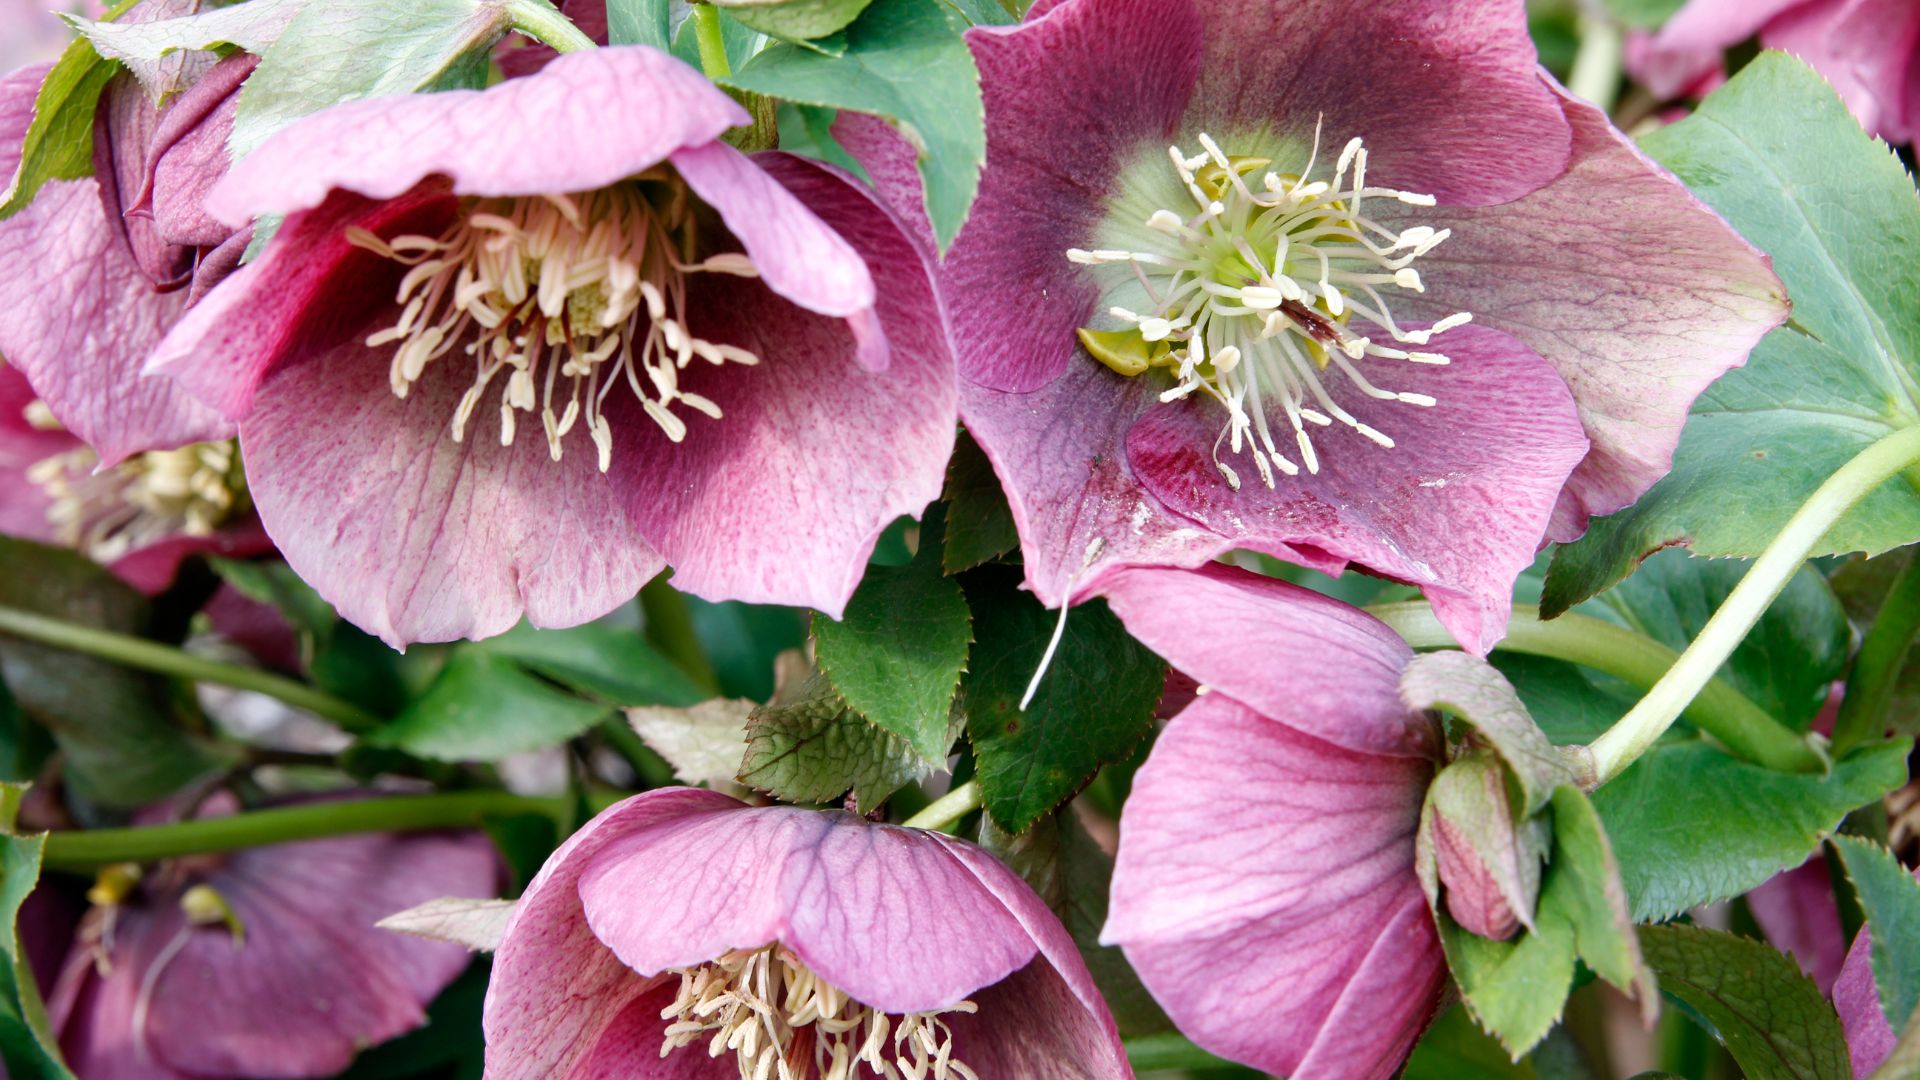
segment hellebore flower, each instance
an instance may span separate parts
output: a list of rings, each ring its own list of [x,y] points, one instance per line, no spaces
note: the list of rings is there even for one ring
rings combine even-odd
[[[1911,142],[1920,119],[1920,7],[1909,0],[1692,0],[1649,39],[1640,39],[1628,52],[1628,70],[1660,98],[1703,96],[1724,78],[1724,50],[1758,34],[1762,46],[1797,54],[1830,81],[1862,126],[1891,143]]]
[[[1207,688],[1161,732],[1124,808],[1104,944],[1117,944],[1176,1025],[1195,1042],[1217,1054],[1296,1080],[1391,1076],[1431,1016],[1446,980],[1446,964],[1416,865],[1416,835],[1442,747],[1431,718],[1407,710],[1397,688],[1412,651],[1391,630],[1361,611],[1289,584],[1216,565],[1195,571],[1131,568],[1109,574],[1101,590],[1132,633]],[[1452,892],[1474,882],[1447,877],[1449,909],[1459,914]]]
[[[484,1013],[489,1078],[556,1080],[606,1076],[677,1078],[930,1077],[936,1080],[1056,1080],[1131,1076],[1111,1018],[1066,930],[1027,884],[984,851],[936,833],[875,824],[852,814],[783,807],[751,808],[715,791],[663,788],[626,800],[598,816],[554,854],[518,903],[497,953]]]
[[[0,324],[0,356],[23,372],[59,422],[97,450],[104,464],[114,465],[133,453],[231,437],[232,425],[164,380],[144,379],[139,373],[151,350],[195,298],[237,264],[251,234],[214,223],[200,208],[200,197],[226,168],[226,144],[241,83],[252,68],[253,58],[240,54],[215,63],[208,54],[193,54],[205,61],[168,66],[167,105],[156,108],[133,75],[122,72],[104,90],[95,120],[95,177],[47,184],[28,207],[0,224],[0,263],[15,303]],[[45,66],[20,70],[0,79],[0,177],[14,174]],[[168,14],[167,5],[142,4],[125,15],[131,22]]]
[[[106,869],[90,895],[95,902],[49,1000],[50,1014],[69,1065],[88,1080],[181,1080],[216,1077],[289,1078],[330,1076],[346,1068],[358,1051],[421,1025],[425,1007],[470,961],[459,946],[406,938],[375,927],[386,916],[445,894],[493,896],[500,885],[498,860],[483,835],[418,833],[357,835],[248,849],[228,855],[179,859],[144,869],[129,864]],[[212,813],[231,812],[233,801],[221,798]]]
[[[1847,943],[1833,891],[1833,885],[1825,858],[1818,854],[1799,867],[1781,872],[1746,895],[1749,910],[1770,944],[1793,957],[1803,972],[1811,978],[1823,994],[1830,994],[1847,954]]]
[[[0,534],[72,548],[112,568],[119,577],[150,595],[168,588],[182,559],[201,552],[230,556],[256,556],[272,547],[251,511],[235,442],[226,440],[134,454],[102,469],[97,453],[62,427],[17,369],[0,363]]]
[[[151,364],[238,423],[254,502],[289,563],[350,619],[394,644],[499,634],[525,615],[539,626],[572,626],[610,611],[670,562],[677,586],[705,597],[808,605],[838,615],[881,529],[937,497],[955,430],[955,392],[937,306],[916,249],[877,202],[836,173],[785,154],[746,157],[717,139],[748,114],[694,70],[655,49],[625,46],[572,54],[492,89],[376,99],[339,106],[297,123],[244,160],[208,200],[214,213],[235,226],[260,213],[289,215],[266,251],[194,307]]]
[[[1538,72],[1520,0],[1390,0],[1358,6],[1326,0],[1072,0],[1037,7],[1023,26],[969,31],[987,103],[988,154],[979,197],[941,272],[963,388],[962,419],[997,467],[1020,529],[1029,585],[1050,605],[1092,590],[1108,567],[1197,563],[1243,547],[1335,572],[1349,564],[1422,586],[1455,637],[1481,653],[1503,634],[1512,583],[1546,537],[1578,536],[1588,516],[1625,507],[1668,469],[1690,401],[1786,315],[1783,290],[1762,257],[1588,107]],[[864,121],[842,120],[843,140],[902,208],[916,195],[910,152]]]

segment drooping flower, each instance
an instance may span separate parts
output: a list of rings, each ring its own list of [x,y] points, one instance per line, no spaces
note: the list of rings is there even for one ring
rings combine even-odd
[[[1110,574],[1100,588],[1130,631],[1207,689],[1160,733],[1124,807],[1104,943],[1120,945],[1146,985],[1182,1032],[1212,1052],[1296,1080],[1383,1078],[1393,1075],[1437,1005],[1447,972],[1433,918],[1416,869],[1416,834],[1442,745],[1431,718],[1407,710],[1397,688],[1412,652],[1390,629],[1362,612],[1296,586],[1216,565],[1197,571],[1132,568]],[[1445,875],[1449,893],[1474,883]]]
[[[1652,37],[1638,41],[1628,52],[1628,70],[1660,98],[1700,97],[1724,79],[1724,51],[1756,35],[1763,47],[1784,50],[1804,59],[1832,83],[1849,109],[1867,130],[1895,144],[1911,141],[1920,122],[1920,7],[1909,0],[1691,0]]]
[[[989,150],[979,198],[940,275],[952,320],[965,423],[996,465],[1020,528],[1029,585],[1051,605],[1093,589],[1106,569],[1133,564],[1196,565],[1229,548],[1250,548],[1332,571],[1351,564],[1422,586],[1457,639],[1482,653],[1502,635],[1512,582],[1545,538],[1577,537],[1589,515],[1627,506],[1668,468],[1690,401],[1786,315],[1782,289],[1763,258],[1586,106],[1539,74],[1520,0],[1347,4],[1326,0],[1071,0],[1037,6],[1023,26],[968,32],[985,90]],[[909,149],[873,124],[842,118],[844,140],[901,209],[918,197]]]
[[[1817,854],[1797,868],[1783,871],[1746,895],[1748,909],[1771,944],[1793,957],[1803,972],[1813,980],[1823,994],[1831,992],[1847,953],[1847,943],[1834,895],[1832,878],[1825,858]]]
[[[669,562],[679,587],[703,596],[808,605],[838,615],[884,525],[936,498],[954,434],[955,390],[937,309],[918,254],[879,204],[836,174],[785,154],[748,158],[717,139],[747,113],[691,68],[644,46],[576,52],[492,89],[370,100],[337,107],[298,123],[240,163],[209,203],[231,225],[265,213],[289,215],[267,250],[195,307],[152,364],[238,423],[255,505],[290,564],[353,621],[394,643],[495,635],[526,616],[539,626],[567,626],[605,614]]]
[[[560,1080],[604,1076],[699,1078],[915,1077],[955,1080],[1104,1078],[1132,1075],[1111,1018],[1065,929],[1025,883],[984,851],[939,834],[871,823],[853,814],[782,807],[751,808],[717,792],[661,788],[622,802],[593,820],[553,855],[520,901],[497,952],[484,1015],[490,1078]]]
[[[102,470],[97,453],[64,429],[18,370],[0,363],[0,534],[71,548],[109,566],[125,581],[152,595],[166,589],[183,559],[198,552],[243,557],[263,553],[271,546],[251,511],[235,443],[230,440],[138,453]]]
[[[140,377],[149,353],[192,301],[237,264],[250,236],[210,220],[199,206],[202,195],[226,168],[226,148],[240,85],[252,68],[253,59],[242,54],[220,60],[197,52],[163,68],[165,102],[157,107],[134,75],[122,71],[103,90],[95,125],[95,177],[47,184],[27,207],[0,225],[0,279],[18,301],[0,324],[0,356],[23,372],[54,417],[113,466],[132,454],[230,438],[233,426],[165,380]],[[15,173],[45,66],[20,70],[0,79],[0,177]],[[173,9],[167,3],[145,3],[124,14],[124,22],[164,17]]]
[[[360,1050],[421,1025],[425,1007],[470,961],[459,946],[400,937],[374,925],[382,918],[445,894],[492,896],[501,885],[497,858],[482,834],[362,834],[247,849],[228,855],[178,859],[150,867],[123,865],[107,868],[90,894],[94,902],[49,999],[50,1015],[69,1066],[88,1080],[181,1080],[218,1077],[293,1078],[330,1076],[344,1069]],[[219,797],[201,811],[202,817],[232,812],[232,800]]]

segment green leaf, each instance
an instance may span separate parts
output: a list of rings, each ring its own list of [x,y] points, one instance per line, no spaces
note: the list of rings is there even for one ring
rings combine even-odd
[[[943,497],[948,503],[943,566],[947,574],[956,574],[983,564],[1015,550],[1020,540],[1005,494],[988,458],[970,436],[961,434],[948,468]]]
[[[1572,780],[1569,768],[1544,733],[1534,722],[1514,690],[1494,666],[1464,652],[1444,651],[1416,656],[1402,673],[1399,693],[1409,709],[1417,711],[1441,709],[1461,719],[1498,755],[1521,794],[1520,816],[1531,815],[1545,805],[1557,786]]]
[[[1573,926],[1578,956],[1604,980],[1639,1002],[1645,1015],[1651,1021],[1658,1003],[1653,978],[1639,949],[1617,860],[1599,817],[1588,796],[1577,787],[1564,784],[1553,792],[1554,863],[1566,886],[1544,902]]]
[[[300,657],[312,682],[318,687],[354,703],[377,715],[394,715],[409,701],[409,672],[431,662],[425,649],[402,654],[340,619],[332,606],[280,560],[247,561],[213,557],[208,560],[215,572],[243,596],[276,609],[298,635]]]
[[[1696,906],[1745,893],[1781,871],[1799,865],[1851,810],[1876,800],[1906,782],[1909,740],[1866,745],[1837,762],[1827,776],[1782,773],[1739,761],[1695,737],[1660,744],[1592,796],[1618,858],[1636,922],[1666,918]]]
[[[1442,909],[1434,912],[1448,963],[1468,1011],[1482,1028],[1495,1037],[1516,1061],[1540,1041],[1562,1015],[1575,971],[1576,950],[1573,929],[1565,919],[1550,917],[1543,892],[1541,911],[1536,913],[1536,927],[1512,941],[1491,941],[1462,930]],[[1550,866],[1548,874],[1549,886],[1556,878]]]
[[[828,803],[851,791],[859,811],[870,811],[903,785],[925,778],[944,765],[945,749],[933,760],[921,756],[903,739],[872,724],[848,706],[825,677],[818,674],[797,690],[791,702],[781,702],[756,710],[748,720],[746,755],[738,773],[741,782],[792,803]],[[959,735],[960,718],[954,713],[948,729],[948,745]]]
[[[39,880],[45,833],[26,836],[15,834],[17,811],[27,785],[0,784],[0,916],[7,928],[0,957],[0,1059],[6,1075],[24,1080],[74,1080],[60,1056],[58,1045],[26,956],[18,926],[21,907]]]
[[[611,712],[606,705],[583,700],[524,671],[512,660],[477,649],[465,648],[456,651],[434,683],[393,721],[364,740],[367,745],[399,749],[422,758],[443,761],[488,761],[560,743],[582,734]]]
[[[607,13],[610,44],[617,45],[641,44],[664,50],[670,49],[672,33],[671,12],[672,0],[607,0]]]
[[[871,4],[873,0],[708,0],[748,27],[791,42],[803,42],[826,37],[847,27]]]
[[[1756,556],[1821,482],[1873,441],[1920,421],[1920,265],[1920,207],[1912,180],[1895,154],[1862,131],[1828,84],[1809,67],[1783,53],[1764,53],[1708,99],[1692,117],[1648,135],[1642,146],[1773,259],[1795,303],[1793,321],[1766,337],[1745,366],[1726,375],[1697,400],[1670,473],[1630,509],[1593,522],[1584,539],[1561,549],[1553,561],[1544,607],[1556,612],[1626,577],[1644,554],[1675,543],[1709,556]],[[1827,533],[1816,554],[1885,550],[1920,538],[1920,470],[1911,470],[1866,498]]]
[[[888,121],[916,148],[929,217],[941,249],[950,244],[965,221],[978,186],[986,150],[984,111],[977,69],[961,36],[965,22],[937,0],[890,0],[872,5],[845,30],[845,54],[833,57],[798,45],[779,43],[758,54],[724,82],[737,88],[799,103],[869,113]]]
[[[170,695],[165,681],[84,654],[0,636],[0,676],[21,709],[49,732],[64,755],[64,776],[80,798],[114,808],[132,808],[156,801],[227,763],[227,756],[177,727],[166,707]],[[125,634],[142,635],[149,630],[150,612],[145,598],[100,566],[73,552],[0,536],[0,605]]]
[[[1718,674],[1770,715],[1797,730],[1806,730],[1826,703],[1832,683],[1846,675],[1853,637],[1844,609],[1825,578],[1809,566],[1799,571],[1737,648]],[[1650,556],[1632,577],[1581,609],[1614,620],[1681,652],[1744,576],[1748,562],[1695,558],[1675,549]]]
[[[1901,1032],[1920,1001],[1920,882],[1885,848],[1854,836],[1837,836],[1832,838],[1872,933],[1871,963],[1883,1010],[1892,1031]]]
[[[1509,680],[1536,722],[1556,745],[1585,744],[1604,733],[1639,699],[1639,693],[1625,683],[1569,662],[1497,650],[1488,660]]]
[[[966,599],[958,583],[941,575],[938,520],[930,514],[922,534],[921,556],[904,567],[871,567],[850,600],[840,622],[816,615],[813,628],[818,665],[847,703],[871,723],[906,740],[915,751],[928,760],[943,760],[952,741],[946,734],[955,694],[967,662],[972,627]]]
[[[971,25],[1015,25],[1020,18],[999,0],[944,0],[947,4]]]
[[[120,66],[101,57],[83,38],[72,42],[47,74],[35,98],[33,117],[25,137],[20,162],[0,197],[0,221],[24,209],[47,182],[88,177],[93,173],[94,115],[101,93]]]
[[[221,45],[232,45],[255,54],[263,53],[280,35],[309,0],[250,0],[242,4],[214,8],[181,17],[136,23],[119,23],[64,16],[105,58],[130,63],[156,64],[170,54],[182,50],[209,50]]]
[[[1154,710],[1163,689],[1166,665],[1131,637],[1102,600],[1090,600],[1071,609],[1061,642],[1027,710],[1020,710],[1020,700],[1038,668],[1059,616],[1019,588],[1020,572],[1013,568],[989,565],[962,577],[977,637],[962,688],[962,699],[987,809],[999,826],[1017,834],[1083,788],[1103,765],[1123,760],[1152,731]]]
[[[871,182],[864,167],[843,148],[832,133],[832,125],[838,110],[783,102],[777,105],[778,146],[781,150],[825,161],[844,169],[864,182]]]
[[[459,85],[482,86],[486,75],[487,53],[509,28],[510,17],[502,0],[330,0],[306,5],[268,49],[241,91],[229,145],[236,160],[245,156],[277,131],[303,116],[340,102]]]
[[[1416,1045],[1402,1075],[1402,1080],[1459,1080],[1464,1076],[1479,1080],[1540,1080],[1539,1074],[1528,1060],[1514,1063],[1496,1041],[1476,1026],[1463,1005],[1447,1009],[1430,1026]]]
[[[561,630],[539,630],[523,622],[505,634],[466,647],[511,661],[531,672],[578,692],[614,705],[631,706],[644,705],[691,706],[708,696],[681,668],[650,645],[639,630],[609,619]]]
[[[1812,981],[1800,972],[1794,961],[1763,943],[1730,934],[1688,926],[1648,926],[1640,930],[1641,947],[1665,991],[1684,1002],[1705,1019],[1750,1080],[1850,1080],[1852,1073],[1840,1020]]]
[[[1853,559],[1833,571],[1828,579],[1855,624],[1864,628],[1873,624],[1898,575],[1919,552],[1908,547],[1873,559]],[[1893,680],[1885,706],[1885,717],[1895,734],[1911,735],[1920,730],[1920,650],[1910,643],[1902,663]]]

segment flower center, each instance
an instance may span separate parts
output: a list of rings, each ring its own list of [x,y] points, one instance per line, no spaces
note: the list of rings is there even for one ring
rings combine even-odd
[[[90,447],[80,446],[34,463],[25,475],[49,496],[47,516],[59,544],[74,548],[101,562],[111,562],[136,549],[179,535],[205,537],[251,508],[236,442],[226,440],[138,454],[107,470],[97,471],[98,457]],[[60,426],[42,402],[31,402],[25,411],[29,423],[43,430],[60,430]]]
[[[1319,457],[1308,429],[1341,423],[1387,449],[1394,441],[1336,404],[1324,377],[1333,367],[1362,395],[1421,407],[1436,404],[1428,395],[1384,390],[1372,384],[1353,363],[1367,356],[1442,366],[1450,361],[1438,352],[1418,351],[1435,335],[1471,320],[1468,313],[1453,314],[1426,330],[1406,330],[1395,323],[1382,287],[1425,291],[1414,262],[1447,238],[1450,231],[1421,226],[1394,232],[1363,213],[1363,199],[1384,198],[1415,206],[1434,206],[1433,197],[1366,185],[1367,151],[1358,137],[1346,144],[1330,180],[1312,180],[1320,136],[1316,130],[1314,152],[1298,175],[1270,171],[1268,158],[1228,157],[1208,134],[1198,136],[1202,151],[1190,157],[1171,147],[1171,164],[1196,208],[1184,214],[1162,207],[1146,218],[1141,250],[1069,250],[1075,264],[1118,268],[1109,281],[1145,294],[1149,310],[1109,309],[1121,329],[1081,329],[1080,340],[1094,357],[1122,375],[1134,376],[1156,367],[1169,368],[1178,380],[1160,399],[1174,402],[1199,392],[1225,406],[1229,417],[1214,445],[1213,462],[1236,491],[1240,476],[1220,458],[1220,444],[1250,456],[1263,482],[1272,489],[1275,469],[1287,476],[1319,472]],[[1348,326],[1356,314],[1411,351],[1376,342]],[[1278,408],[1293,430],[1284,454],[1269,423],[1269,411]]]
[[[411,268],[397,290],[400,321],[366,339],[370,348],[399,343],[391,362],[390,385],[402,399],[430,364],[458,348],[474,365],[473,379],[451,419],[451,437],[459,443],[476,408],[497,377],[503,382],[498,394],[501,445],[513,444],[517,412],[538,412],[552,459],[561,461],[565,436],[583,422],[603,473],[611,463],[612,431],[603,406],[623,381],[648,416],[676,443],[688,433],[676,404],[718,420],[722,411],[712,400],[679,388],[679,374],[695,356],[711,364],[757,365],[759,358],[749,350],[700,339],[687,328],[687,276],[703,272],[754,278],[758,272],[744,254],[728,253],[697,261],[696,201],[679,177],[663,167],[608,188],[580,194],[467,200],[455,222],[437,238],[409,234],[384,241],[362,228],[348,229],[350,242]]]
[[[891,1015],[863,1006],[807,968],[792,952],[777,943],[753,951],[736,950],[699,967],[672,970],[682,979],[676,1000],[660,1014],[668,1021],[660,1057],[710,1034],[708,1056],[734,1051],[742,1080],[807,1080],[852,1080],[861,1065],[887,1080],[903,1076],[936,1080],[978,1080],[976,1072],[952,1057],[953,1034],[941,1014],[976,1012],[976,1005],[968,999],[942,1010]]]

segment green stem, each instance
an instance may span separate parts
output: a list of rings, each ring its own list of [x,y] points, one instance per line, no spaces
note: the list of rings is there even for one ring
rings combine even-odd
[[[47,834],[43,862],[52,868],[77,869],[119,862],[141,862],[355,833],[421,830],[479,826],[486,817],[537,814],[558,819],[570,811],[565,798],[520,796],[497,789],[310,803],[147,827],[60,831]]]
[[[1846,685],[1846,690],[1833,731],[1834,754],[1884,733],[1892,701],[1910,647],[1920,630],[1920,557],[1911,558],[1895,578],[1861,644]]]
[[[1709,681],[1836,522],[1883,482],[1920,460],[1920,425],[1893,433],[1873,443],[1824,481],[1761,554],[1671,669],[1632,710],[1591,745],[1597,778],[1603,783],[1626,768],[1660,737]]]
[[[668,575],[662,573],[642,588],[640,600],[645,620],[645,634],[649,642],[675,662],[701,689],[712,695],[719,694],[719,681],[710,661],[701,647],[693,623],[691,611],[685,597],[670,585]]]
[[[1610,112],[1618,97],[1624,56],[1624,37],[1620,25],[1603,11],[1593,10],[1598,5],[1590,5],[1579,19],[1580,43],[1567,84],[1570,92]]]
[[[380,726],[382,721],[357,706],[310,686],[261,670],[213,660],[145,639],[60,620],[24,610],[0,607],[0,633],[74,652],[83,653],[129,667],[193,681],[211,683],[263,694],[332,721],[349,732],[367,732]]]
[[[1573,611],[1551,620],[1540,620],[1536,606],[1516,605],[1511,614],[1507,636],[1497,649],[1576,663],[1616,677],[1643,690],[1652,689],[1673,666],[1680,655],[1667,646],[1633,630]],[[1717,679],[1710,681],[1688,707],[1685,716],[1740,757],[1779,771],[1819,772],[1824,762],[1800,735],[1782,725],[1733,687]],[[1424,601],[1376,605],[1366,610],[1388,624],[1415,648],[1458,647]]]
[[[709,78],[718,79],[728,77],[731,72],[719,10],[711,4],[697,0],[690,6],[702,69]]]
[[[541,41],[561,53],[597,48],[597,44],[547,0],[514,0],[508,5],[513,29]]]
[[[977,781],[968,781],[955,788],[903,822],[903,826],[936,831],[946,831],[967,815],[982,806],[982,794]]]

